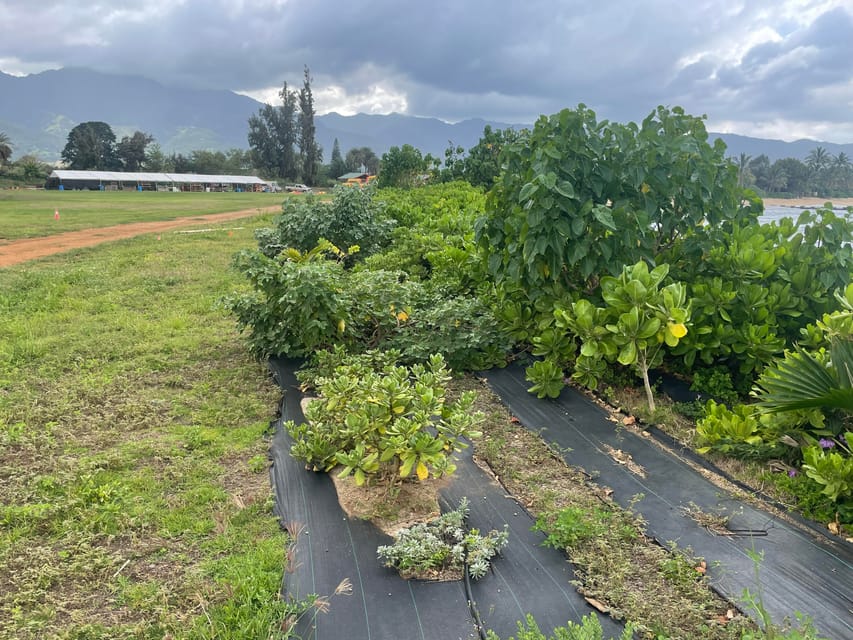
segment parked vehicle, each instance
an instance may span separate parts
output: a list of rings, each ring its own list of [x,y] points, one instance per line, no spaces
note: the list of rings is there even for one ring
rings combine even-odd
[[[294,184],[285,186],[285,191],[293,193],[312,193],[313,191],[311,188],[303,184]]]

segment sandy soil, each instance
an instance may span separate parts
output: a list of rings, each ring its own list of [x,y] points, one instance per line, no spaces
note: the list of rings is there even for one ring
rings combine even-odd
[[[208,223],[215,223],[256,216],[260,213],[276,212],[280,210],[280,205],[216,214],[200,215],[164,221],[139,222],[70,232],[44,237],[22,239],[0,245],[0,267],[6,267],[43,257],[68,251],[79,248],[92,246],[111,241],[128,238],[148,233],[158,233],[178,228]]]
[[[784,199],[772,198],[763,198],[764,206],[796,207],[797,208],[811,208],[824,205],[827,200],[826,198],[820,198],[815,197],[811,198]],[[842,208],[853,206],[853,198],[839,198],[830,200],[835,208],[842,207]]]

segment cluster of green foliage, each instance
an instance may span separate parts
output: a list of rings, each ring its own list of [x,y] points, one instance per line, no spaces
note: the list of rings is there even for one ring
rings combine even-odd
[[[673,352],[690,371],[697,360],[709,366],[726,366],[734,378],[734,387],[743,393],[749,389],[756,375],[787,347],[799,339],[801,330],[811,321],[839,306],[832,292],[849,284],[853,257],[853,220],[826,207],[812,211],[804,211],[796,221],[788,218],[762,225],[735,225],[727,230],[709,230],[701,239],[703,246],[698,257],[674,259],[679,279],[687,283],[694,328]]]
[[[801,464],[802,470],[817,490],[835,503],[839,520],[846,523],[853,521],[853,457],[851,453],[851,419],[853,412],[853,284],[847,286],[844,295],[835,294],[841,309],[823,315],[822,319],[803,329],[803,341],[763,370],[757,381],[754,392],[759,402],[748,405],[737,405],[731,411],[710,401],[706,417],[697,424],[697,432],[706,450],[746,457],[785,457],[794,464]]]
[[[510,342],[501,331],[487,301],[473,290],[475,261],[464,247],[471,242],[470,208],[457,206],[473,198],[471,187],[463,185],[442,185],[413,191],[411,198],[396,190],[376,194],[370,189],[336,189],[331,205],[308,199],[286,210],[273,228],[258,231],[260,250],[242,251],[235,262],[251,283],[253,290],[228,297],[224,304],[236,314],[239,326],[247,331],[251,350],[260,358],[271,355],[304,356],[342,344],[354,353],[374,348],[399,349],[404,363],[425,362],[431,353],[442,353],[453,369],[486,368],[505,361]],[[385,249],[382,238],[394,222],[389,213],[404,219],[391,233],[391,244]],[[352,245],[345,252],[328,242],[325,233]],[[376,201],[384,196],[390,204],[384,213]],[[373,252],[365,261],[359,259]]]
[[[478,227],[477,238],[488,255],[489,272],[501,283],[525,286],[534,300],[554,284],[567,291],[593,292],[603,275],[616,275],[624,265],[642,260],[651,261],[664,250],[669,249],[703,223],[715,226],[753,211],[741,204],[735,169],[723,158],[724,144],[718,140],[711,147],[702,119],[687,115],[680,109],[657,108],[641,125],[598,122],[594,113],[582,104],[577,108],[539,119],[531,133],[505,148],[503,159],[505,169],[489,195],[487,206],[489,214]]]
[[[288,246],[306,253],[316,247],[322,238],[340,248],[358,247],[360,256],[370,255],[388,243],[391,230],[396,222],[384,215],[382,206],[375,200],[371,189],[357,189],[339,186],[334,189],[332,202],[310,195],[298,198],[287,198],[282,205],[282,214],[276,218],[274,227],[256,230],[260,251],[272,259]]]
[[[453,453],[467,447],[465,439],[479,436],[475,425],[484,418],[481,413],[469,411],[475,398],[473,393],[464,394],[452,404],[446,401],[446,387],[450,374],[441,355],[433,355],[426,366],[417,363],[410,368],[388,365],[377,371],[358,361],[336,367],[333,376],[317,378],[313,383],[320,397],[311,402],[305,410],[306,422],[298,424],[290,420],[285,426],[294,441],[291,452],[294,457],[304,461],[316,470],[328,471],[341,464],[341,478],[352,474],[357,485],[363,485],[371,476],[389,485],[414,475],[420,480],[452,474],[455,469],[452,459]]]
[[[486,125],[482,136],[476,145],[466,152],[461,146],[453,147],[452,143],[445,151],[444,167],[434,172],[434,178],[444,182],[462,180],[474,186],[483,188],[490,189],[501,171],[501,154],[505,146],[517,142],[525,135],[524,130],[520,131],[510,128],[503,130],[493,130],[490,125]]]
[[[378,181],[379,186],[383,188],[393,187],[400,188],[410,188],[424,183],[429,168],[432,163],[432,159],[430,154],[423,156],[420,150],[409,144],[405,144],[401,147],[393,146],[382,156]]]
[[[377,552],[380,559],[384,560],[386,566],[395,568],[405,577],[422,577],[439,574],[445,571],[460,572],[466,567],[471,578],[476,580],[485,576],[489,569],[491,559],[508,544],[508,530],[499,531],[493,530],[483,536],[478,529],[468,529],[465,524],[469,511],[468,500],[463,497],[457,509],[443,514],[434,520],[404,529],[395,535],[393,544],[379,546]]]
[[[379,255],[365,259],[365,268],[402,270],[411,276],[462,293],[471,293],[486,280],[473,242],[473,227],[476,220],[483,214],[485,197],[481,191],[461,182],[434,185],[416,190],[386,189],[380,193],[386,216],[395,220],[397,225],[392,232],[392,243]]]
[[[42,185],[52,169],[49,164],[41,162],[35,155],[27,154],[12,162],[13,148],[12,141],[8,135],[0,130],[0,186]]]

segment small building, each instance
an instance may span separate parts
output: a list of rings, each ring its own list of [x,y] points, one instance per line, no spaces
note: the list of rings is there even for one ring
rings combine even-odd
[[[350,172],[336,178],[337,182],[346,185],[365,185],[370,183],[378,177],[364,172]]]
[[[270,191],[270,183],[254,176],[166,173],[137,172],[87,171],[58,169],[52,172],[45,183],[45,189],[72,190],[97,190],[106,191],[129,190],[141,191],[238,192],[257,192]]]

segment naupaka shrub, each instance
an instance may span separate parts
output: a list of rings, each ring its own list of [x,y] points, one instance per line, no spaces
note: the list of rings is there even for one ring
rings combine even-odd
[[[284,426],[294,441],[291,454],[317,471],[329,471],[340,465],[340,477],[352,475],[358,486],[372,479],[392,485],[413,477],[419,480],[451,474],[456,470],[452,454],[467,447],[466,439],[480,437],[476,427],[483,419],[482,413],[470,411],[476,396],[473,392],[464,393],[451,404],[446,400],[446,387],[451,375],[442,356],[437,354],[430,357],[426,365],[416,364],[411,367],[385,365],[377,372],[361,359],[337,367],[331,376],[318,378],[313,382],[320,397],[307,404],[304,422],[288,421]]]

